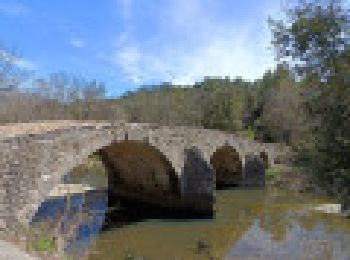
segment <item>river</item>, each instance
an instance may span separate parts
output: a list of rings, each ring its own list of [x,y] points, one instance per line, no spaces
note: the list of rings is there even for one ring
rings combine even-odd
[[[90,191],[83,195],[79,194],[71,197],[69,201],[69,213],[62,221],[68,227],[74,220],[74,216],[82,211],[86,214],[79,219],[76,232],[72,239],[65,244],[65,252],[77,258],[94,259],[245,259],[251,257],[261,257],[261,259],[350,259],[350,220],[339,214],[329,214],[313,209],[317,206],[334,202],[328,198],[309,194],[295,194],[276,190],[254,189],[247,190],[237,189],[217,190],[216,199],[215,219],[173,219],[169,216],[156,215],[154,211],[150,212],[135,205],[120,205],[113,208],[108,208],[106,191]],[[58,210],[67,209],[67,198],[55,198],[42,203],[32,223],[43,221],[54,216]]]

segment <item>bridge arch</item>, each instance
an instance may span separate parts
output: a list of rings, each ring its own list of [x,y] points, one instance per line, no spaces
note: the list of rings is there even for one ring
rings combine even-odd
[[[147,142],[141,141],[125,140],[123,141],[115,141],[105,147],[98,149],[97,153],[101,155],[103,163],[107,167],[109,188],[113,193],[126,193],[131,194],[136,197],[148,195],[151,196],[168,195],[170,194],[175,195],[179,195],[179,181],[175,170],[170,161],[159,149]]]
[[[210,157],[210,163],[215,171],[216,177],[216,184],[217,188],[221,188],[227,186],[238,186],[242,183],[243,179],[243,166],[241,157],[237,150],[231,146],[225,144],[225,145],[218,147]]]

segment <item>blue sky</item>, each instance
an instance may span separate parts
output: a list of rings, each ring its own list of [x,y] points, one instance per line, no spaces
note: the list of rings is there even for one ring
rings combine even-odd
[[[106,82],[109,95],[119,95],[126,91],[134,89],[143,84],[155,84],[165,81],[183,85],[190,84],[202,80],[204,76],[241,76],[246,79],[260,78],[267,68],[273,68],[274,62],[272,50],[268,50],[270,35],[266,22],[268,15],[276,16],[280,9],[280,0],[247,0],[243,1],[225,0],[108,0],[101,1],[83,0],[44,1],[40,0],[0,0],[0,43],[8,50],[14,49],[23,56],[18,62],[20,66],[34,69],[38,76],[59,71],[65,71],[82,75],[90,79],[94,78]]]

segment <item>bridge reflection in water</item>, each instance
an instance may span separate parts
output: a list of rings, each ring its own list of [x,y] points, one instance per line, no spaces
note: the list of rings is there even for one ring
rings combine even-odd
[[[296,259],[301,259],[308,254],[312,257],[324,257],[328,255],[330,259],[347,259],[350,255],[350,224],[348,220],[339,216],[323,214],[309,209],[307,205],[330,202],[329,200],[309,195],[301,195],[252,189],[248,190],[221,190],[217,194],[216,208],[217,212],[215,219],[175,219],[170,216],[154,210],[150,211],[145,209],[127,206],[121,202],[120,206],[113,209],[108,209],[106,201],[107,193],[101,192],[87,192],[83,206],[82,194],[71,197],[71,214],[64,221],[63,230],[74,222],[74,217],[81,209],[91,217],[83,219],[80,223],[75,237],[65,244],[66,253],[77,255],[87,254],[90,259],[119,259],[143,257],[147,259],[208,259],[219,259],[237,257],[255,257],[259,255],[272,259],[280,259],[287,256]],[[35,221],[43,221],[46,216],[49,220],[54,211],[65,209],[64,198],[44,202],[36,215]]]

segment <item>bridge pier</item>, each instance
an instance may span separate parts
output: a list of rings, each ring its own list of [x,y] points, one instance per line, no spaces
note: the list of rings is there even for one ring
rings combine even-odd
[[[201,153],[198,149],[193,147],[189,149],[185,149],[185,159],[184,164],[183,171],[181,175],[181,198],[185,206],[193,208],[196,211],[201,212],[204,214],[213,215],[214,202],[215,196],[215,173],[213,169],[209,163],[204,160]]]
[[[243,175],[242,186],[245,187],[264,187],[265,185],[265,168],[264,163],[260,157],[256,155],[250,154],[245,156],[245,162],[243,170]]]

